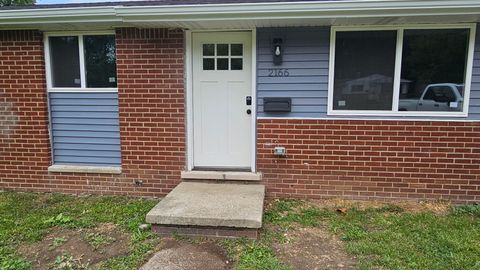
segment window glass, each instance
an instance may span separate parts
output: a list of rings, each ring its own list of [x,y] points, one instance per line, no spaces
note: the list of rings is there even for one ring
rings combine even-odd
[[[78,37],[74,36],[68,36],[64,37],[49,37],[50,55],[51,71],[52,87],[80,87],[81,85],[79,57],[79,52]]]
[[[392,110],[393,87],[395,63],[396,45],[397,31],[356,31],[352,32],[336,32],[335,61],[335,71],[333,101],[333,108],[336,110]]]
[[[215,54],[215,45],[213,44],[203,44],[203,56],[214,56]]]
[[[243,56],[243,44],[231,44],[231,55],[234,56]]]
[[[94,88],[109,87],[117,87],[116,72],[116,56],[115,37],[112,35],[94,35],[90,36],[84,36],[84,48],[85,62],[86,86]]]
[[[207,71],[212,70],[220,70],[224,71],[231,70],[243,70],[243,44],[226,44],[223,43],[219,44],[202,44],[203,64],[203,70]]]
[[[229,59],[227,58],[217,58],[217,70],[226,70],[230,69],[228,68],[229,64],[228,66]]]
[[[215,59],[213,58],[204,58],[203,61],[203,70],[215,70]]]
[[[399,111],[462,111],[463,107],[463,92],[468,51],[469,29],[430,29],[428,30],[404,30],[404,36],[402,62],[401,83],[399,101]]]
[[[217,44],[217,56],[228,56],[229,54],[229,44]]]
[[[243,59],[241,58],[232,58],[231,61],[231,70],[242,70],[243,68]]]

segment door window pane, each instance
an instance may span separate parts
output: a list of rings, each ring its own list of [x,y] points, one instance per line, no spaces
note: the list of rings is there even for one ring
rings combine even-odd
[[[228,56],[229,54],[229,44],[217,44],[217,56]]]
[[[52,87],[80,87],[81,83],[80,74],[78,37],[74,36],[68,36],[64,37],[49,37],[51,71],[52,83]]]
[[[243,59],[241,58],[232,58],[231,61],[231,70],[242,70],[243,68]]]
[[[393,82],[395,65],[396,43],[397,31],[356,31],[354,32],[337,32],[336,37],[335,60],[335,69],[333,107],[336,110],[392,110],[393,86]]]
[[[231,55],[234,56],[243,56],[243,44],[231,44]]]
[[[215,45],[213,44],[203,44],[203,56],[214,56],[215,54]]]
[[[203,61],[203,70],[215,70],[215,62],[213,58],[204,58]]]
[[[202,44],[203,58],[203,70],[220,70],[224,71],[233,70],[243,70],[243,44],[227,44],[222,43],[218,44]]]
[[[116,73],[116,55],[115,38],[111,35],[99,36],[101,35],[95,35],[91,36],[84,36],[84,44],[86,83],[88,87],[111,87],[113,88],[117,86]]]
[[[427,30],[405,30],[404,35],[402,62],[401,82],[399,106],[400,111],[463,111],[463,92],[468,51],[469,29],[429,29]]]
[[[217,58],[217,70],[228,70],[228,58]]]

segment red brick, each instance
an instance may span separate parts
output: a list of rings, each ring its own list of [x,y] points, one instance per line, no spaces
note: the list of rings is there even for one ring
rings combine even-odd
[[[183,34],[181,30],[124,28],[116,31],[117,45],[119,102],[122,149],[122,175],[64,173],[48,173],[47,169],[51,164],[50,144],[48,132],[47,101],[43,55],[43,37],[39,31],[0,31],[0,62],[2,67],[9,66],[8,70],[0,71],[0,104],[6,104],[5,109],[0,111],[0,118],[12,119],[12,121],[2,121],[0,132],[0,189],[74,193],[86,193],[149,196],[162,196],[169,192],[180,180],[180,171],[184,168],[185,160],[183,63]],[[176,64],[159,66],[145,65],[145,61]],[[147,79],[129,80],[134,74]],[[138,179],[143,181],[143,186],[135,186],[134,181]],[[154,148],[138,150],[138,146],[148,146]]]
[[[480,123],[456,122],[453,129],[450,122],[377,121],[373,120],[351,120],[347,121],[331,120],[260,119],[257,124],[258,129],[257,152],[257,171],[270,172],[263,177],[268,190],[276,190],[268,196],[279,197],[288,197],[295,194],[301,198],[318,198],[339,197],[363,199],[393,199],[397,198],[412,199],[445,199],[457,202],[475,202],[475,196],[456,196],[480,189],[480,161],[477,157],[480,150]],[[306,177],[320,182],[326,180],[337,180],[327,185],[305,185],[308,192],[302,187],[284,185],[286,179],[304,179]],[[300,134],[312,133],[312,126],[316,136],[300,142],[293,140],[275,141],[280,132],[287,138],[294,138]],[[273,149],[268,144],[285,146],[289,155],[284,158],[278,158],[271,154]],[[327,166],[318,166],[313,170],[306,170],[304,163],[310,166],[321,163]],[[349,181],[341,175],[353,176],[357,180]],[[352,149],[344,150],[345,145],[356,146]],[[354,134],[359,136],[345,136],[345,131]],[[441,140],[453,143],[437,143]],[[281,168],[291,168],[287,171]]]

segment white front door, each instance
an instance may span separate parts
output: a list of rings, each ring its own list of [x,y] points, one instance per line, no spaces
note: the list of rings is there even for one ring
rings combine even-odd
[[[236,169],[251,169],[251,137],[252,105],[247,105],[247,98],[252,96],[251,73],[251,41],[251,32],[209,32],[209,33],[192,33],[193,69],[193,153],[194,167],[199,168]]]

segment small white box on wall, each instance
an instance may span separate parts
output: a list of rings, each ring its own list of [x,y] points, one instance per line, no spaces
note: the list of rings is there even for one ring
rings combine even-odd
[[[279,147],[275,147],[273,151],[275,156],[279,156],[281,157],[286,156],[286,149],[285,147],[277,146]]]

